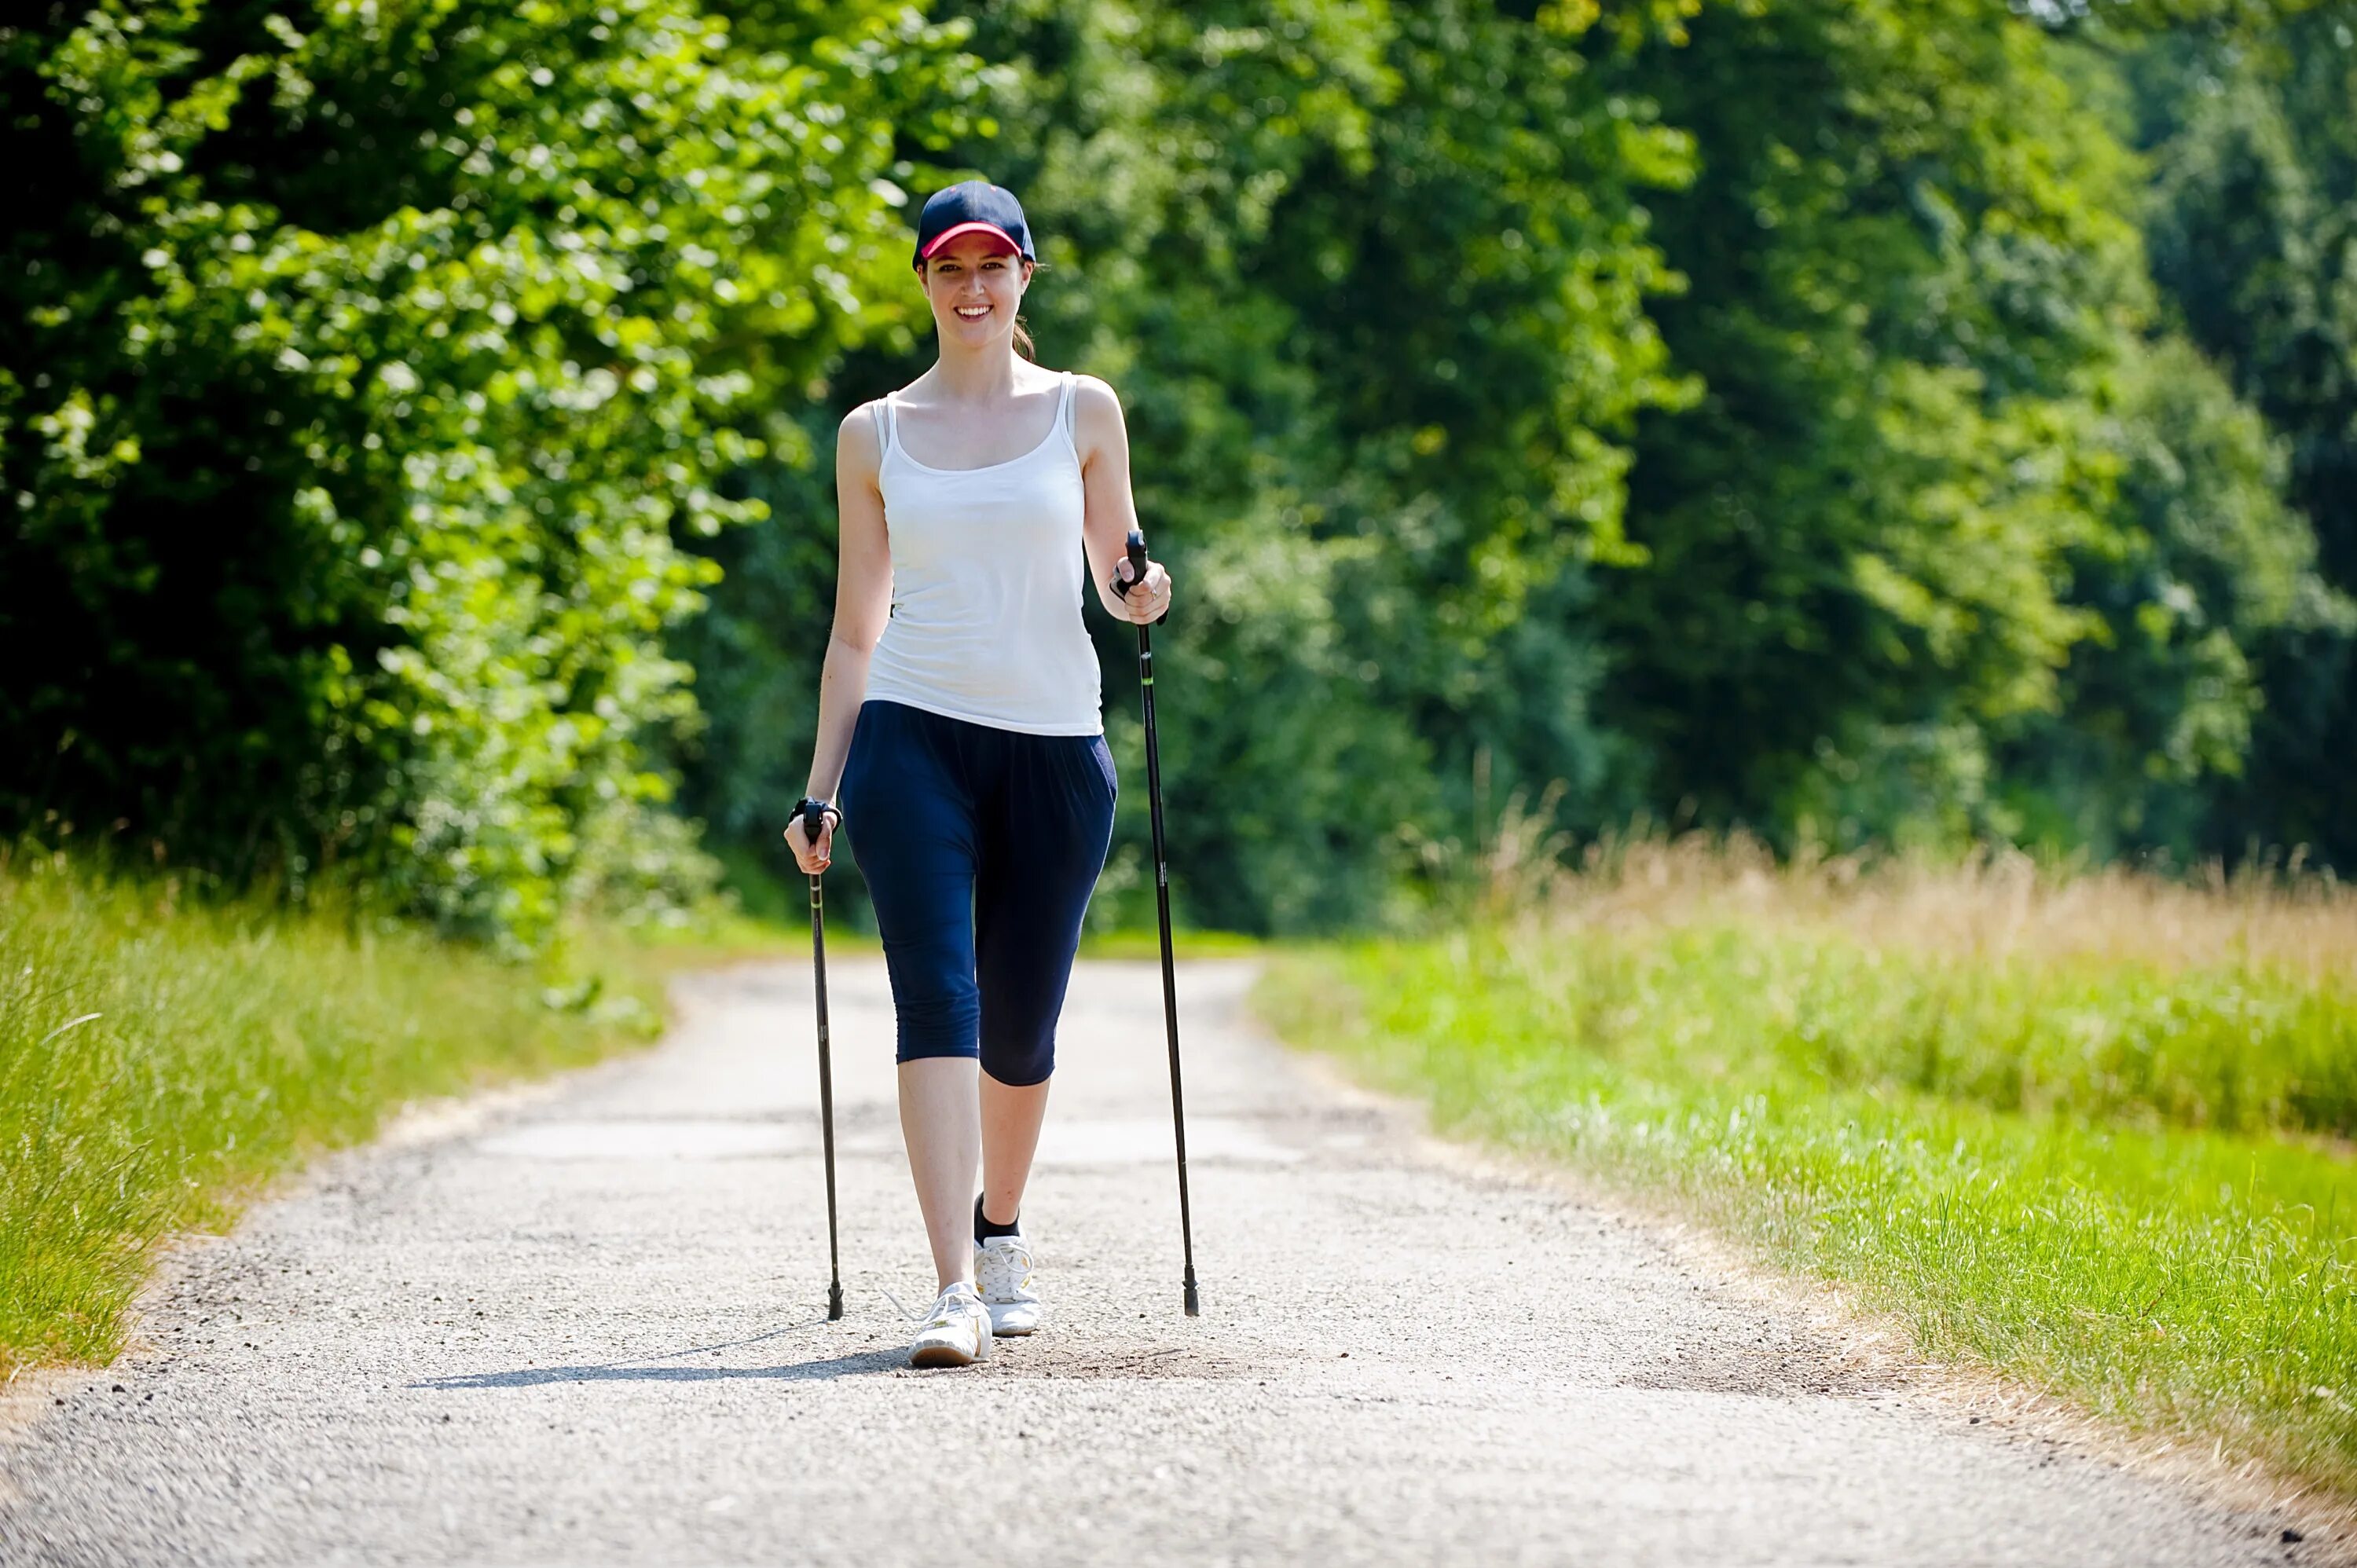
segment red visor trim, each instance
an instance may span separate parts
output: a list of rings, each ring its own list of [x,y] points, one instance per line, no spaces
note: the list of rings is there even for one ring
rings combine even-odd
[[[994,236],[1001,242],[1006,251],[1020,254],[1020,247],[1006,231],[996,225],[985,221],[975,220],[956,224],[943,231],[920,250],[920,256],[926,260],[954,239],[969,233],[981,233]]]

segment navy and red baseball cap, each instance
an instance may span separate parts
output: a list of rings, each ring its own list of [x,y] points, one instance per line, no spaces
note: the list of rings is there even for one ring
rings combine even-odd
[[[925,203],[919,220],[912,266],[918,265],[952,240],[969,233],[994,234],[1027,260],[1037,261],[1031,238],[1021,206],[1012,192],[985,180],[974,179],[957,183],[935,193]]]

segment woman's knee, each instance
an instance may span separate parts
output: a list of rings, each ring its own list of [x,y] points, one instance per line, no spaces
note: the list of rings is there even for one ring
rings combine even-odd
[[[951,993],[896,998],[897,1031],[896,1060],[902,1062],[931,1058],[959,1057],[970,1058],[981,1057],[978,1001],[970,993]]]
[[[1055,1036],[1052,1018],[1044,1028],[1033,1026],[1015,1035],[1002,1029],[987,1032],[980,1043],[981,1069],[996,1080],[1009,1087],[1026,1087],[1047,1081],[1054,1070]]]
[[[897,1061],[937,1057],[979,1057],[982,1015],[979,988],[972,968],[971,947],[952,940],[918,944],[888,944],[887,954],[897,1021]]]

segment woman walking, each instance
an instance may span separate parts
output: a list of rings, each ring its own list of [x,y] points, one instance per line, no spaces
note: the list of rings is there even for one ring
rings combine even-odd
[[[809,796],[827,812],[817,843],[807,842],[800,809],[785,835],[806,875],[825,869],[835,830],[846,832],[876,909],[896,1006],[900,1120],[941,1292],[910,1349],[914,1365],[964,1365],[989,1354],[993,1336],[1032,1333],[1043,1311],[1019,1215],[1053,1071],[1054,1035],[1086,906],[1109,845],[1117,779],[1103,732],[1100,672],[1081,614],[1083,571],[1110,615],[1147,624],[1169,607],[1171,582],[1158,563],[1125,597],[1106,585],[1131,580],[1123,543],[1136,525],[1122,407],[1104,381],[1037,366],[1017,316],[1037,259],[1020,203],[1006,189],[977,179],[939,191],[922,208],[912,263],[937,325],[938,361],[906,387],[851,412],[839,429],[836,466],[840,529],[837,604],[823,669]]]

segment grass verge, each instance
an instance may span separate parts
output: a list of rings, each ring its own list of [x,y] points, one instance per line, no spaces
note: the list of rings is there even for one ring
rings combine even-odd
[[[2255,892],[2160,890],[2115,876],[2088,886],[2028,873],[1838,876],[1663,850],[1552,891],[1542,908],[1438,940],[1364,943],[1275,957],[1254,1000],[1286,1038],[1336,1054],[1371,1081],[1428,1100],[1441,1129],[1568,1161],[1629,1188],[1663,1192],[1781,1264],[1845,1282],[1911,1326],[1921,1348],[2024,1377],[2132,1430],[2194,1436],[2348,1501],[2357,1493],[2357,908],[2341,890],[2303,902]]]
[[[285,911],[264,902],[221,907],[183,902],[171,881],[105,878],[61,855],[22,848],[0,854],[0,1383],[22,1365],[108,1360],[121,1349],[127,1307],[148,1274],[157,1245],[175,1232],[225,1227],[268,1181],[323,1150],[365,1142],[404,1104],[580,1065],[653,1039],[664,1020],[663,980],[680,970],[751,959],[810,961],[805,884],[764,905],[710,910],[686,925],[633,930],[579,925],[541,960],[522,966],[406,927]],[[1152,957],[1159,945],[1153,930],[1092,938],[1089,956]],[[1248,939],[1181,934],[1181,956],[1222,956],[1253,950]],[[880,956],[875,939],[831,921],[830,956]]]
[[[319,1150],[364,1141],[403,1103],[576,1065],[653,1038],[663,1022],[662,977],[683,965],[779,949],[784,935],[746,919],[674,933],[657,942],[609,929],[580,929],[536,965],[511,964],[417,931],[251,907],[199,908],[178,901],[171,884],[100,879],[56,855],[21,853],[0,864],[0,1380],[30,1361],[106,1361],[121,1348],[125,1314],[162,1240],[178,1230],[223,1227],[263,1184]]]

